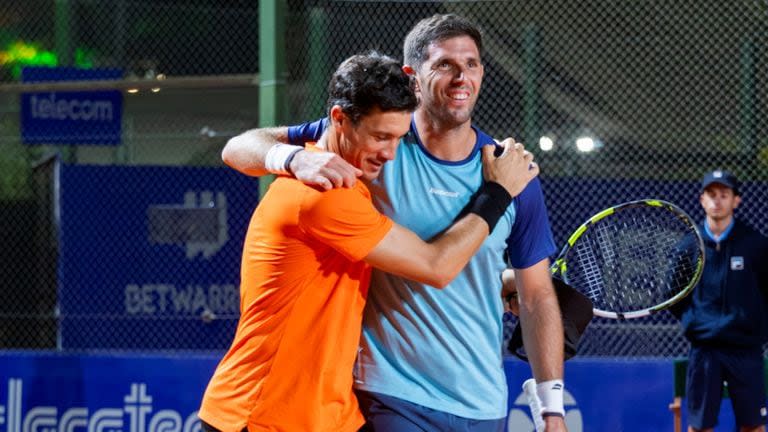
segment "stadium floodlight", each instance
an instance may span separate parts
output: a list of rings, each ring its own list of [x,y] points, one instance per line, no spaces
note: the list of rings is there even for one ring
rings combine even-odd
[[[596,145],[595,141],[592,137],[586,136],[582,136],[576,139],[576,147],[578,151],[586,153],[590,152],[596,149]]]
[[[550,137],[545,135],[539,138],[539,146],[541,150],[547,152],[553,150],[554,146],[554,140]]]

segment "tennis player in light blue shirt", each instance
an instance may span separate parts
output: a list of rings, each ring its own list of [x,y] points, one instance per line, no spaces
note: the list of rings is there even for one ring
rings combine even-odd
[[[507,386],[502,363],[502,326],[501,273],[507,266],[504,257],[508,256],[513,267],[525,268],[549,257],[555,250],[539,180],[535,178],[513,202],[495,228],[466,267],[448,286],[441,290],[382,272],[374,271],[364,316],[361,344],[355,376],[358,389],[397,397],[433,409],[472,419],[495,419],[506,417]],[[496,144],[493,139],[475,127],[477,141],[472,152],[465,160],[448,162],[436,159],[421,144],[414,124],[401,142],[394,160],[384,165],[381,175],[370,186],[377,208],[396,222],[416,232],[421,238],[429,239],[448,227],[483,182],[480,146]],[[317,141],[327,125],[327,119],[288,128],[289,140],[295,144]]]

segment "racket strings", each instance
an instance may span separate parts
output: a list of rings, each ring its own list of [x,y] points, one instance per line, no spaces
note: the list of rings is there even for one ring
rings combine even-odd
[[[692,226],[676,214],[658,207],[639,206],[626,208],[596,222],[572,245],[566,260],[568,264],[566,281],[591,298],[596,309],[618,312],[628,312],[651,308],[673,297],[689,286],[696,272],[698,258],[700,253]]]

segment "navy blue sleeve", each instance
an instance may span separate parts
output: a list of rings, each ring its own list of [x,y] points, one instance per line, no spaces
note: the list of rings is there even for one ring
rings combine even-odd
[[[289,143],[296,145],[303,145],[309,142],[317,142],[328,125],[328,118],[322,118],[322,119],[288,127],[288,133]]]
[[[545,205],[540,181],[537,177],[532,180],[520,195],[514,198],[513,203],[516,207],[515,221],[510,235],[507,241],[507,250],[511,266],[522,270],[556,254],[556,249]]]

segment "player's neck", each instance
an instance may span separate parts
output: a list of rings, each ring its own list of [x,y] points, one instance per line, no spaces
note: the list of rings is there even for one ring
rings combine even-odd
[[[340,146],[338,144],[339,138],[335,128],[331,123],[318,140],[315,146],[326,151],[335,153],[341,156],[340,150]]]
[[[733,214],[723,218],[719,218],[715,219],[708,216],[707,219],[707,224],[710,232],[716,236],[719,236],[724,233],[727,228],[729,227],[733,220]]]
[[[452,128],[446,128],[434,121],[430,121],[425,112],[418,112],[414,117],[417,130],[422,143],[429,153],[439,159],[447,161],[460,161],[465,159],[471,154],[474,149],[476,140],[476,135],[469,121]]]

